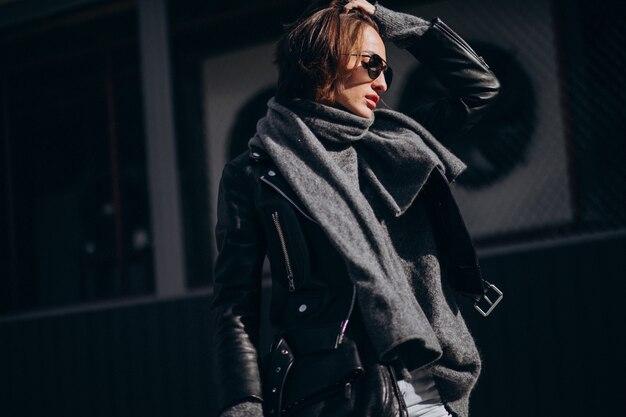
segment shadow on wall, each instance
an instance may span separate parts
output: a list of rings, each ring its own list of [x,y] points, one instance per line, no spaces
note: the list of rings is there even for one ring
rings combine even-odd
[[[487,187],[507,176],[526,160],[536,126],[536,113],[537,101],[530,76],[520,63],[514,54],[501,47],[488,42],[472,41],[471,44],[478,54],[483,57],[500,81],[501,85],[498,101],[472,129],[463,136],[463,140],[455,142],[452,146],[452,151],[468,164],[468,168],[458,180],[459,184],[467,188],[478,189]],[[444,96],[446,91],[426,67],[418,66],[407,79],[399,104],[399,110],[406,113],[415,108]]]

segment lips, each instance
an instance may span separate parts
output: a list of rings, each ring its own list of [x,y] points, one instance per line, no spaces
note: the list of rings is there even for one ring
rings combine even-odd
[[[379,96],[377,95],[367,95],[366,97],[365,95],[366,102],[368,107],[373,110],[375,107],[376,109],[376,104],[379,100]]]

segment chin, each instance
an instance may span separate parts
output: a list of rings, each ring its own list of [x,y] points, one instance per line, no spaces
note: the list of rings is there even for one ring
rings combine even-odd
[[[371,118],[373,114],[373,110],[372,110],[367,107],[363,108],[361,108],[355,109],[354,114],[355,114],[361,117],[367,118]]]
[[[371,118],[373,114],[373,110],[366,105],[360,106],[362,105],[347,105],[345,106],[338,102],[334,105],[340,108],[360,117],[367,118]]]

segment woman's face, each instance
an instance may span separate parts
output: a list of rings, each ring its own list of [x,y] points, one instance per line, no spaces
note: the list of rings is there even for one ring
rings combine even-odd
[[[361,56],[352,56],[348,64],[348,73],[344,79],[340,81],[340,86],[338,94],[336,96],[336,103],[352,113],[365,118],[370,118],[379,99],[379,95],[387,90],[387,86],[383,72],[373,81],[368,74],[368,70],[362,66],[362,62],[366,62],[369,58]],[[374,28],[368,25],[363,30],[362,43],[355,53],[368,55],[373,54],[377,54],[386,61],[386,53],[384,44],[381,38]]]

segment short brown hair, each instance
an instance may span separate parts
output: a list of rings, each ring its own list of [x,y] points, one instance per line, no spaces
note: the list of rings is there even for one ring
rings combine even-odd
[[[332,105],[340,85],[339,81],[347,74],[346,68],[350,59],[349,54],[357,52],[354,47],[361,44],[363,31],[368,24],[378,32],[378,27],[370,16],[356,8],[346,13],[343,9],[348,0],[326,0],[312,3],[299,19],[285,27],[286,31],[277,44],[275,55],[275,62],[278,66],[279,72],[278,86],[276,95],[277,99],[304,98]]]

